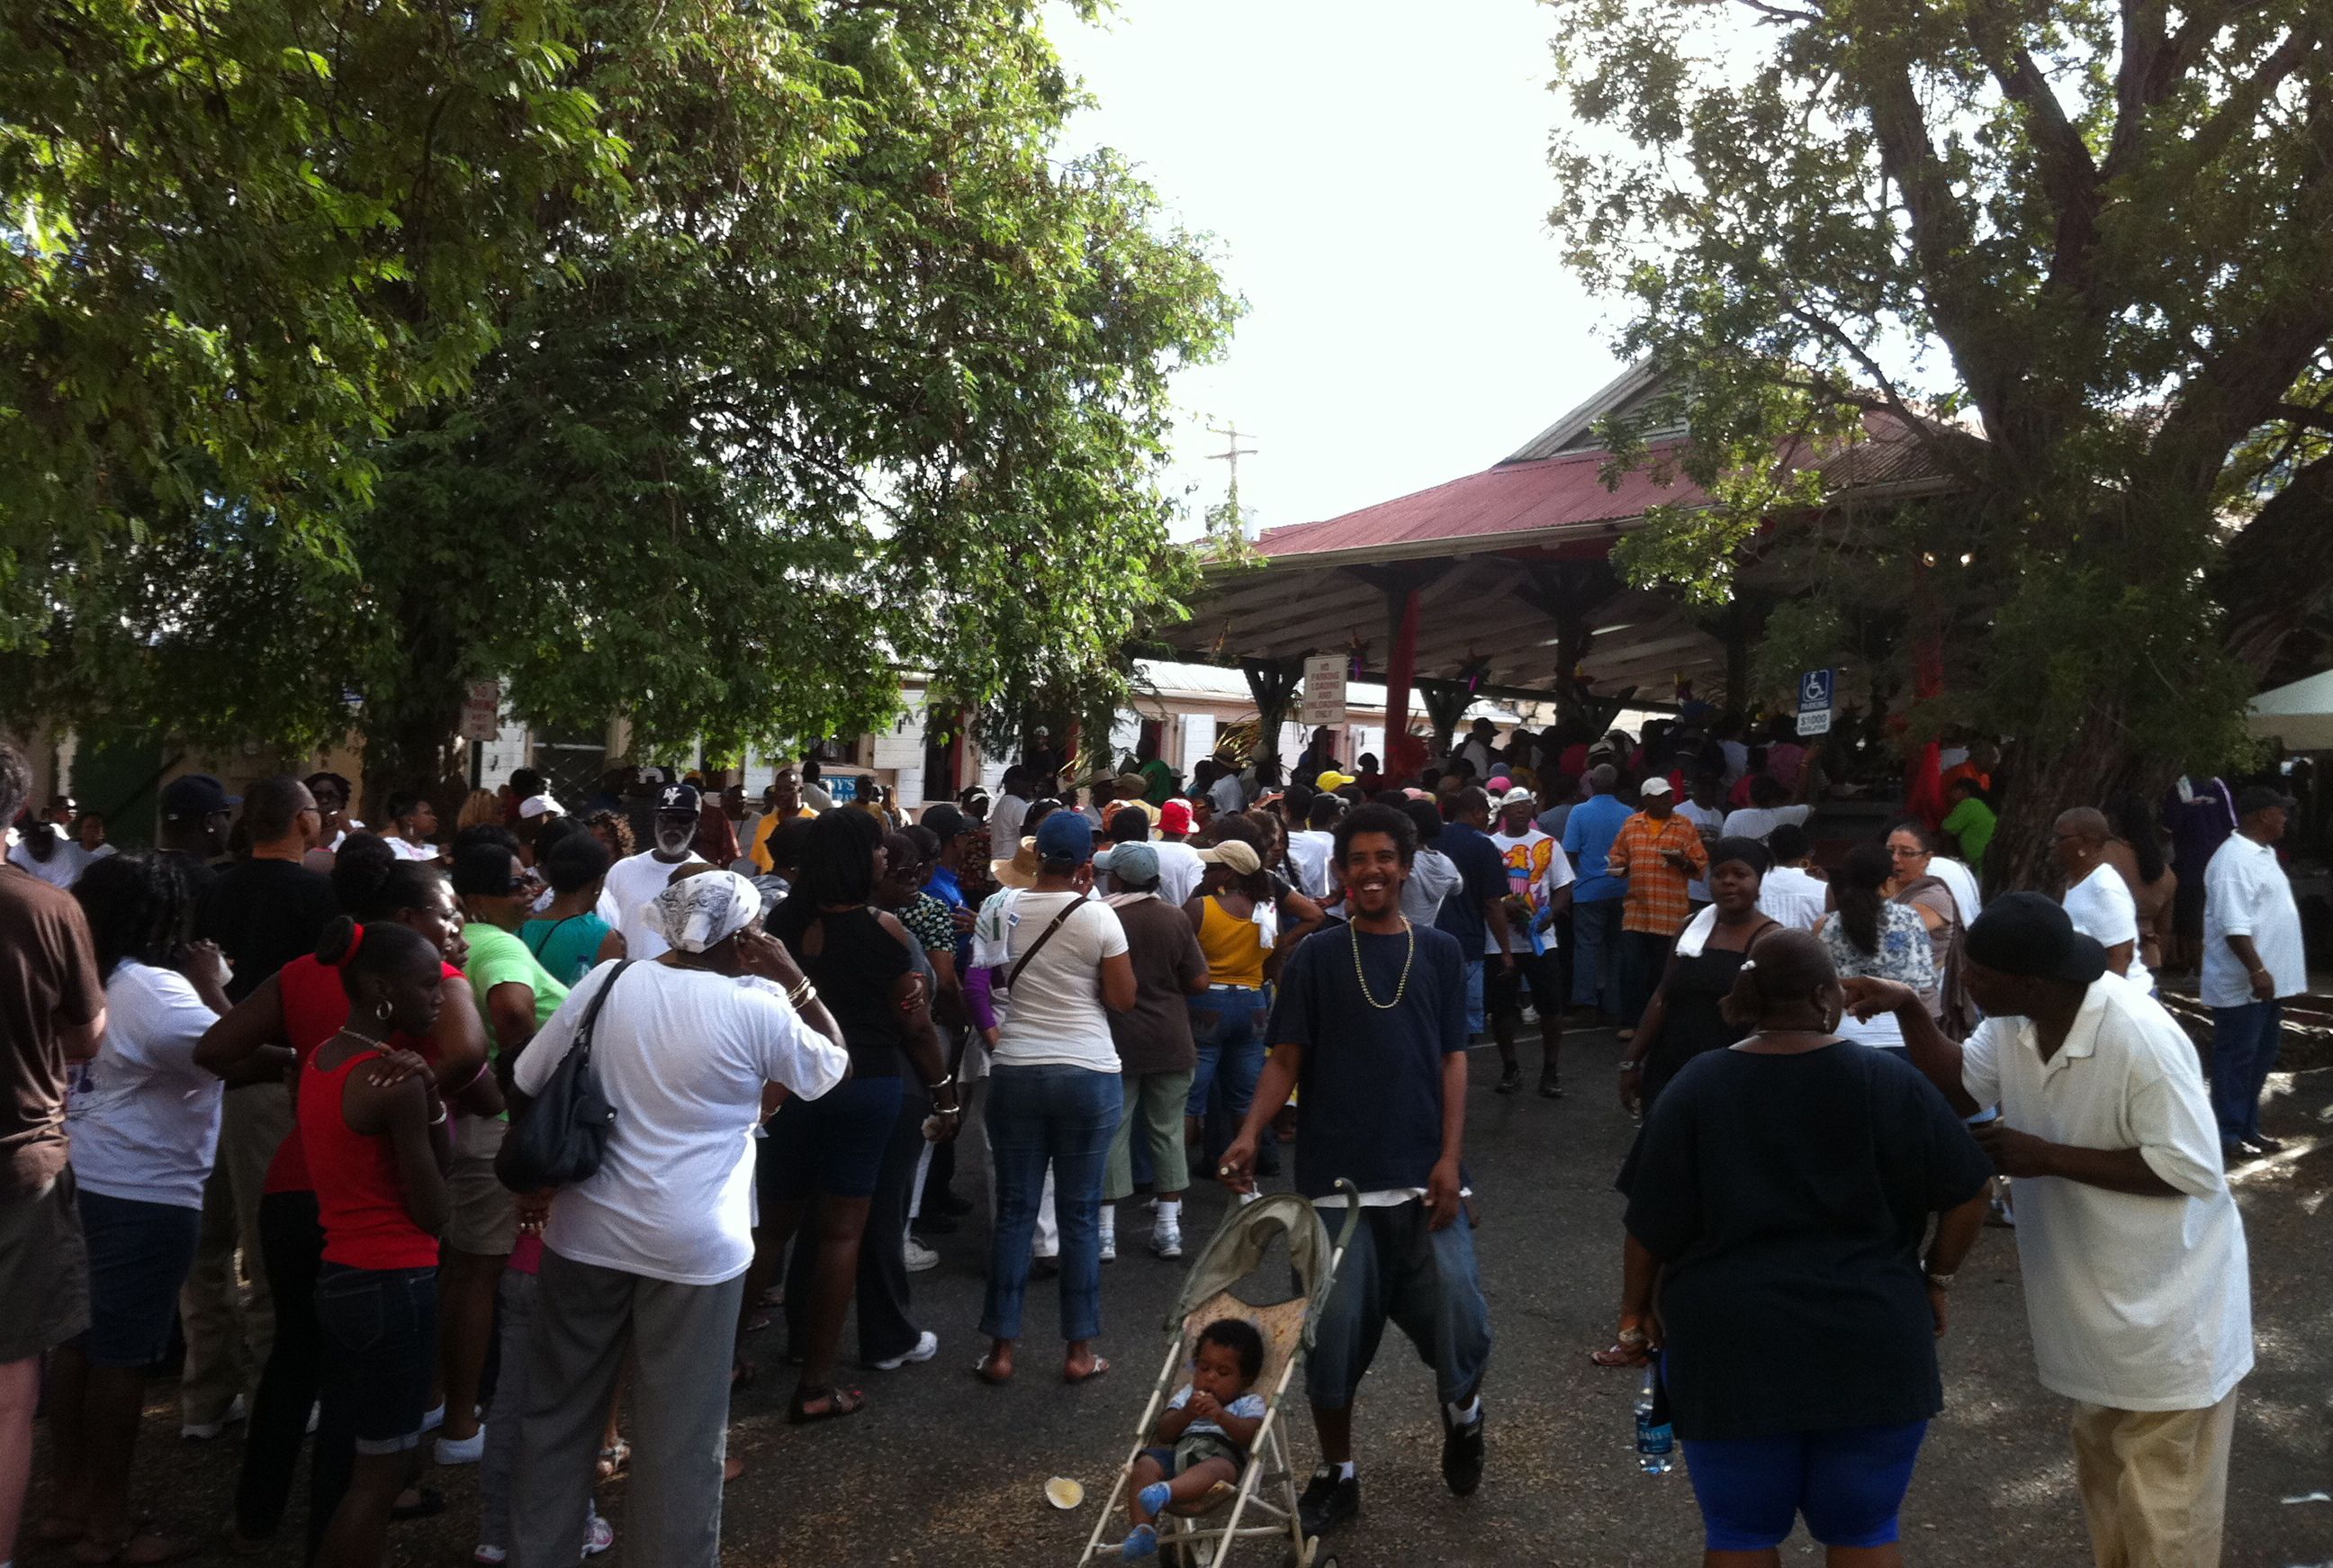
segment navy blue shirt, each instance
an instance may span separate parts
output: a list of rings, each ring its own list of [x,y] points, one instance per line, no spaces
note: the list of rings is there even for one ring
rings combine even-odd
[[[1425,1188],[1442,1150],[1443,1061],[1467,1046],[1465,967],[1458,942],[1441,931],[1416,926],[1410,934],[1376,935],[1337,926],[1303,941],[1290,957],[1281,976],[1267,1039],[1304,1048],[1298,1079],[1303,1113],[1295,1159],[1296,1190],[1312,1199],[1330,1196],[1339,1177],[1350,1179],[1361,1193]]]
[[[1484,910],[1487,901],[1504,898],[1510,890],[1503,858],[1488,835],[1465,822],[1446,822],[1433,845],[1451,861],[1462,876],[1462,888],[1445,899],[1435,921],[1438,928],[1456,938],[1465,961],[1479,961],[1486,952],[1489,938]]]

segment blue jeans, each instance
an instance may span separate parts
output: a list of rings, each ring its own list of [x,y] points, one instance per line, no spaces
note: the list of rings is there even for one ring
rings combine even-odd
[[[1205,994],[1189,998],[1189,1010],[1197,1058],[1186,1110],[1190,1116],[1205,1118],[1205,1144],[1207,1169],[1212,1170],[1244,1123],[1267,1053],[1264,1036],[1268,1014],[1263,990],[1239,986],[1213,986]]]
[[[2260,1133],[2259,1107],[2266,1079],[2279,1051],[2282,1002],[2274,999],[2235,1007],[2214,1007],[2211,1094],[2223,1143],[2256,1138]]]
[[[1001,1062],[993,1067],[986,1098],[985,1122],[996,1178],[997,1209],[980,1332],[993,1339],[1019,1340],[1036,1216],[1048,1162],[1053,1169],[1060,1246],[1061,1331],[1065,1342],[1095,1338],[1099,1327],[1099,1234],[1098,1215],[1108,1153],[1122,1111],[1123,1094],[1119,1074],[1066,1065],[1019,1065]]]
[[[1435,1376],[1437,1399],[1452,1404],[1472,1397],[1487,1366],[1493,1339],[1487,1303],[1481,1288],[1472,1237],[1473,1222],[1463,1211],[1450,1225],[1435,1231],[1422,1198],[1394,1206],[1364,1207],[1316,1330],[1317,1338],[1306,1371],[1308,1398],[1318,1409],[1348,1410],[1379,1347],[1387,1322],[1400,1328]],[[1333,1227],[1343,1219],[1331,1209],[1327,1215]]]
[[[1619,1007],[1615,968],[1624,899],[1616,898],[1577,902],[1571,910],[1575,942],[1572,956],[1571,1000],[1576,1005],[1591,1008],[1608,1015],[1617,1015]]]
[[[322,1264],[313,1299],[322,1338],[322,1414],[312,1457],[309,1534],[311,1558],[350,1484],[355,1457],[396,1454],[420,1448],[436,1352],[436,1271],[432,1269],[362,1270],[327,1262]]]

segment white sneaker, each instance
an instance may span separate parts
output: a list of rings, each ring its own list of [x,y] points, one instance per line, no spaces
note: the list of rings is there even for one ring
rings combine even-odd
[[[936,1252],[922,1245],[911,1236],[903,1238],[904,1267],[910,1273],[925,1272],[937,1266],[941,1257]]]
[[[1236,1195],[1238,1205],[1243,1207],[1260,1200],[1263,1195],[1260,1190],[1250,1190]]]
[[[928,1362],[936,1357],[939,1345],[937,1335],[930,1331],[922,1331],[915,1346],[898,1356],[872,1363],[873,1369],[888,1371],[898,1370],[906,1364]]]
[[[1100,1239],[1099,1253],[1099,1261],[1106,1264],[1117,1261],[1118,1255],[1116,1239],[1114,1232],[1103,1234]]]
[[[180,1436],[184,1440],[210,1441],[220,1436],[227,1427],[246,1420],[248,1411],[245,1398],[239,1394],[235,1397],[227,1409],[218,1420],[203,1423],[187,1422],[182,1424]]]
[[[1163,1225],[1154,1228],[1151,1243],[1151,1247],[1156,1256],[1168,1260],[1178,1259],[1184,1255],[1179,1226]]]
[[[451,1439],[440,1434],[434,1441],[435,1462],[441,1467],[449,1467],[474,1464],[481,1460],[485,1448],[486,1429],[485,1423],[481,1422],[476,1432],[469,1439]]]
[[[611,1548],[615,1538],[613,1528],[605,1518],[594,1513],[589,1519],[581,1554],[585,1559],[605,1553]]]
[[[473,1548],[472,1563],[483,1568],[493,1568],[506,1562],[508,1555],[506,1548],[492,1544],[481,1544]]]

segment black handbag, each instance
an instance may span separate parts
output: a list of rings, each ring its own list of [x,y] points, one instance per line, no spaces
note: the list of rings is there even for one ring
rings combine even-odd
[[[539,1094],[504,1138],[494,1164],[497,1177],[507,1188],[519,1193],[537,1192],[585,1181],[599,1170],[617,1112],[600,1090],[590,1066],[593,1036],[600,1012],[630,959],[620,960],[589,1004],[572,1044]]]

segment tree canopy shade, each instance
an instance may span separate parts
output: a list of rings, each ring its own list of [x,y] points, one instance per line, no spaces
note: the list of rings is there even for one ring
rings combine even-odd
[[[372,477],[295,528],[270,492],[214,476],[190,495],[158,497],[50,558],[35,591],[54,610],[24,665],[43,706],[167,714],[194,732],[312,736],[345,726],[351,693],[377,776],[441,776],[466,679],[504,673],[522,713],[571,726],[627,713],[642,750],[666,754],[698,736],[717,749],[847,732],[889,717],[900,666],[926,669],[950,702],[1003,710],[1041,693],[1074,700],[1116,680],[1128,629],[1173,599],[1191,570],[1166,536],[1175,503],[1157,489],[1171,370],[1220,347],[1234,313],[1199,242],[1163,222],[1151,192],[1110,153],[1064,154],[1061,131],[1078,98],[1029,7],[1005,0],[852,4],[611,1],[573,9],[573,47],[544,80],[593,108],[585,138],[615,151],[613,166],[537,192],[515,246],[528,264],[480,295],[486,325],[465,378],[377,416],[334,424],[335,453]],[[149,259],[165,272],[184,254],[164,242]]]
[[[2019,738],[2008,853],[2030,853],[2048,811],[2238,754],[2242,698],[2333,593],[2333,473],[2325,367],[2333,329],[2333,13],[2318,0],[2200,0],[2175,10],[2150,0],[1557,0],[1559,80],[1571,115],[1554,149],[1563,196],[1553,216],[1573,265],[1595,289],[1627,303],[1626,350],[1655,356],[1675,378],[1694,436],[1685,461],[1723,501],[1713,513],[1665,518],[1624,553],[1630,571],[1722,596],[1746,549],[1794,560],[1801,590],[1782,618],[1805,653],[1856,620],[1886,614],[1943,658],[1944,695],[1916,717],[1971,719]],[[1837,441],[1875,413],[1907,420],[1963,481],[1960,496],[1878,517],[1825,515],[1774,460],[1796,443]]]

